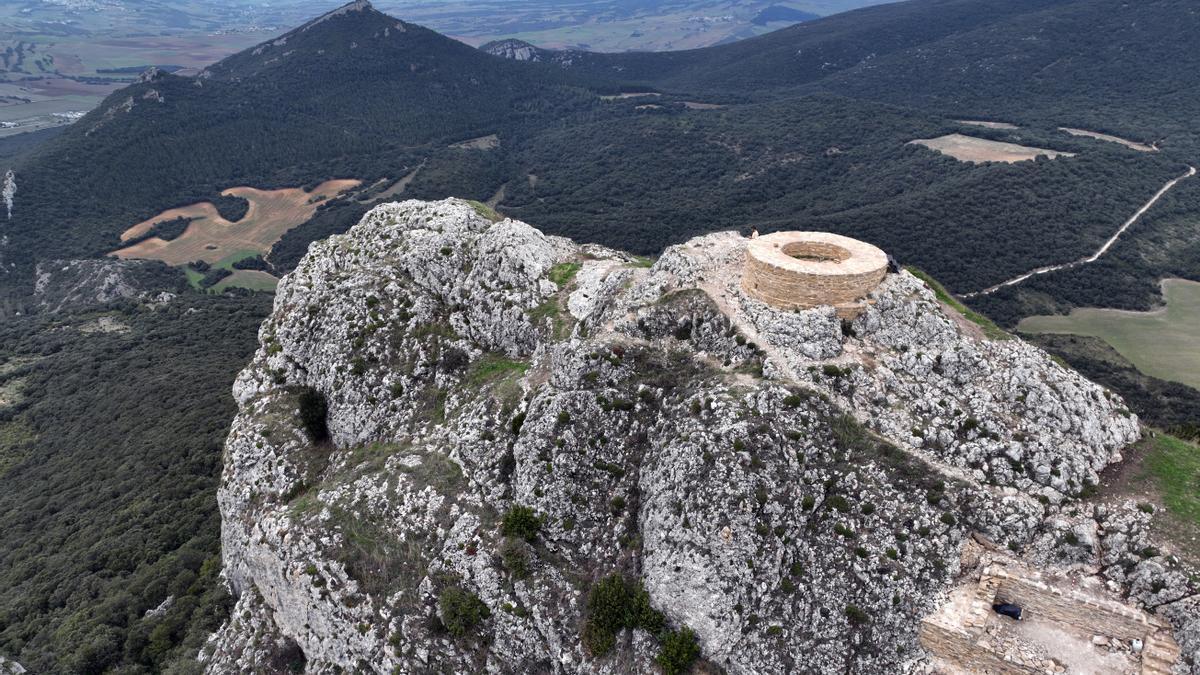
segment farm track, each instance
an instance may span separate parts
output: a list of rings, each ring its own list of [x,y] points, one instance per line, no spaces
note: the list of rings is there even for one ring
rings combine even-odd
[[[966,299],[980,296],[989,295],[1003,288],[1019,284],[1035,276],[1076,267],[1094,262],[1104,255],[1118,241],[1120,237],[1160,200],[1180,182],[1197,174],[1197,169],[1193,166],[1189,166],[1188,172],[1169,181],[1147,202],[1141,207],[1092,255],[1065,263],[1041,267],[987,288],[977,291],[960,295],[959,297]]]

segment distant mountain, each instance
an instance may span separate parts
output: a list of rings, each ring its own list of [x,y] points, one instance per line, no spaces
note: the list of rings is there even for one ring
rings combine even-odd
[[[384,175],[417,165],[429,149],[493,132],[496,127],[536,126],[594,102],[594,97],[570,82],[560,68],[539,69],[491,56],[424,28],[388,17],[364,2],[354,2],[273,40],[227,58],[192,78],[159,72],[109,96],[102,104],[19,166],[21,193],[9,228],[9,250],[38,251],[37,257],[95,256],[112,250],[122,229],[162,208],[206,198],[231,185],[284,186],[304,184],[322,175]],[[25,277],[34,261],[23,255],[3,255],[5,271]],[[121,171],[97,171],[97,167],[120,167]]]
[[[506,59],[520,61],[541,61],[549,50],[545,50],[523,40],[511,39],[504,39],[485,43],[478,48],[483,52]]]
[[[800,24],[734,44],[682,52],[606,54],[548,50],[510,39],[478,50],[419,26],[386,16],[360,0],[211,66],[194,79],[162,73],[119,92],[19,167],[20,191],[9,233],[8,273],[20,284],[38,256],[89,256],[112,251],[122,229],[165,208],[207,198],[230,186],[286,187],[346,176],[374,183],[415,173],[404,195],[491,197],[547,229],[569,226],[576,237],[587,221],[602,221],[594,236],[610,244],[648,252],[706,228],[723,227],[773,211],[829,218],[834,204],[850,205],[902,170],[900,163],[872,155],[833,201],[811,201],[823,170],[814,155],[852,143],[831,121],[871,114],[904,117],[874,104],[878,100],[922,111],[872,139],[874,153],[901,146],[917,134],[945,133],[945,118],[1009,116],[1052,132],[1058,123],[1091,128],[1191,148],[1192,77],[1200,57],[1183,47],[1198,21],[1186,0],[1155,0],[1131,10],[1116,0],[923,0],[873,7]],[[1181,161],[1165,156],[1128,158],[1117,153],[1113,161],[1153,164],[1135,177],[1095,165],[1096,175],[1057,176],[1051,180],[1104,188],[1114,212],[1073,230],[1076,241],[1040,246],[1037,235],[988,273],[972,267],[953,269],[918,236],[901,237],[870,218],[853,225],[901,253],[920,259],[953,286],[968,289],[1000,281],[992,276],[1070,249],[1079,251],[1151,185],[1179,173]],[[682,138],[668,151],[682,163],[659,166],[653,158],[633,166],[627,153],[619,172],[596,176],[575,159],[625,145],[630,153],[655,150],[678,129],[705,127],[708,142],[741,149],[735,157],[709,157],[707,144]],[[632,177],[631,194],[650,184],[680,194],[721,195],[722,210],[698,218],[678,201],[648,230],[612,176]],[[760,174],[765,179],[804,167],[805,180],[747,194],[739,165],[771,165],[789,152],[808,159]],[[829,145],[778,149],[790,135],[761,121],[803,108],[810,141]],[[968,166],[925,163],[931,177],[919,189],[932,193]],[[920,226],[928,234],[955,227],[962,212],[954,209]],[[573,202],[575,195],[606,182],[611,190],[588,204]],[[703,116],[693,106],[770,106]],[[1008,206],[1036,222],[1039,199]],[[349,223],[349,217],[303,230],[309,238]],[[486,150],[464,151],[459,141],[494,136]],[[995,199],[982,179],[972,182],[970,198]],[[1042,142],[1064,150],[1081,141],[1052,136]],[[288,245],[295,252],[306,245],[298,231]],[[978,176],[1009,170],[995,165],[974,171]],[[1071,167],[1101,161],[1094,151]],[[880,195],[875,205],[914,194]],[[657,93],[655,101],[628,96]],[[682,176],[683,166],[704,171]]]
[[[773,23],[787,22],[788,23],[797,23],[814,19],[819,18],[819,15],[795,9],[791,7],[780,5],[772,5],[759,12],[750,22],[756,25],[763,26]]]

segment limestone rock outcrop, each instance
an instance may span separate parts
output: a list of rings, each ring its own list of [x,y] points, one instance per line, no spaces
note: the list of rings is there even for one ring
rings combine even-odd
[[[154,289],[169,288],[173,281],[177,283],[178,274],[159,261],[98,259],[48,261],[39,263],[36,268],[34,302],[39,311],[51,313],[89,309],[124,300],[136,301],[150,299]]]
[[[347,233],[316,244],[278,288],[275,311],[260,329],[261,347],[234,387],[239,410],[228,438],[220,497],[225,574],[238,598],[233,616],[201,654],[210,672],[259,672],[303,666],[309,672],[650,672],[663,635],[640,627],[620,631],[607,651],[588,640],[591,588],[614,572],[643,588],[667,631],[693,630],[703,658],[731,673],[835,672],[894,673],[924,662],[918,627],[958,572],[960,547],[973,531],[1020,551],[1140,433],[1119,399],[1018,340],[988,341],[959,326],[921,282],[906,273],[888,275],[872,294],[873,305],[852,322],[840,321],[830,306],[783,313],[745,295],[739,284],[747,239],[724,232],[672,247],[649,269],[624,253],[553,237],[462,200],[379,205]],[[501,532],[515,506],[536,513],[536,533]]]

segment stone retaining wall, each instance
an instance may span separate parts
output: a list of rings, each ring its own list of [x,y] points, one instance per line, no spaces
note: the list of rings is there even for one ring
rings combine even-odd
[[[968,672],[974,672],[998,675],[1027,675],[1044,673],[1041,669],[1006,661],[997,653],[980,647],[978,643],[979,635],[930,621],[921,623],[919,635],[920,642],[925,649],[941,658],[962,668]]]
[[[1074,586],[1072,581],[1057,582],[1044,579],[1039,571],[1031,569],[1014,560],[1002,558],[993,560],[985,565],[976,583],[956,590],[942,607],[921,621],[920,643],[931,654],[968,672],[982,672],[1018,675],[1044,671],[1007,660],[985,639],[985,624],[993,603],[1012,603],[1022,607],[1024,619],[1054,622],[1086,639],[1096,635],[1119,639],[1129,643],[1138,640],[1144,644],[1140,654],[1142,675],[1168,675],[1181,653],[1172,636],[1169,624],[1155,616],[1119,601]]]
[[[1001,580],[996,592],[995,601],[1020,605],[1026,618],[1041,618],[1063,623],[1091,633],[1127,640],[1145,640],[1149,634],[1168,627],[1149,614],[1115,601],[1106,600],[1093,595],[1054,587],[1037,578],[1017,576],[1004,567],[994,565],[985,570],[984,575]]]

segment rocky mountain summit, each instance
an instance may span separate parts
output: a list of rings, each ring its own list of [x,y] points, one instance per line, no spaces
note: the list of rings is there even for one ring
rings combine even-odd
[[[521,40],[509,38],[489,42],[480,46],[480,50],[495,56],[518,61],[540,61],[546,57],[546,51],[530,43]]]
[[[935,609],[965,568],[961,551],[969,540],[1033,563],[1105,578],[1113,592],[1150,608],[1181,602],[1196,591],[1171,559],[1148,548],[1145,520],[1131,504],[1092,506],[1077,501],[1139,433],[1138,422],[1115,396],[1017,339],[987,339],[908,272],[888,274],[858,318],[843,322],[830,307],[784,313],[745,296],[738,285],[747,240],[731,232],[704,236],[669,249],[652,265],[620,252],[554,237],[463,200],[379,205],[346,234],[318,242],[279,287],[274,312],[260,330],[261,347],[234,387],[240,410],[227,441],[221,500],[225,574],[238,599],[233,615],[200,655],[211,672],[628,672],[680,672],[695,660],[731,673],[835,672],[886,673],[924,669],[930,657],[917,638],[921,619]],[[1189,659],[1200,646],[1192,611],[1166,612]]]

